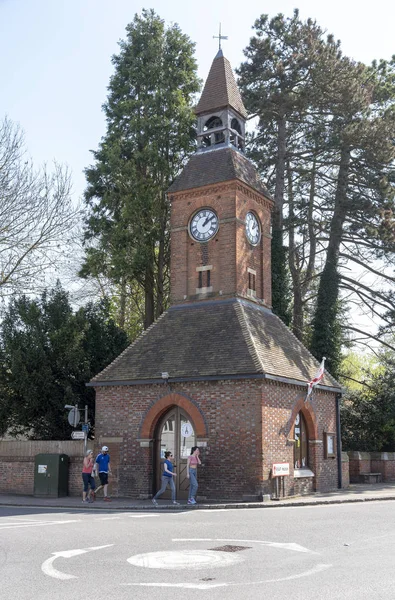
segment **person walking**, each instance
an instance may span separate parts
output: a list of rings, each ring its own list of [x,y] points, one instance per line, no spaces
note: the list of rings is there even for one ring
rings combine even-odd
[[[176,490],[174,481],[174,477],[177,475],[173,471],[173,456],[170,451],[166,451],[165,453],[164,470],[162,474],[162,484],[160,489],[152,499],[152,503],[156,506],[158,506],[157,499],[160,496],[164,493],[168,485],[170,485],[172,497],[172,502],[175,506],[180,504],[176,500]]]
[[[95,481],[92,473],[94,465],[93,452],[92,450],[87,450],[86,454],[83,461],[82,476],[84,486],[83,491],[82,502],[93,502],[95,498]]]
[[[108,496],[108,475],[111,474],[110,461],[110,456],[108,453],[109,449],[107,446],[103,446],[100,453],[97,455],[92,475],[94,475],[96,470],[97,474],[98,473],[101,485],[96,489],[96,494],[99,489],[103,488],[104,501],[111,502],[111,500]]]
[[[197,503],[195,499],[198,487],[197,476],[197,466],[202,464],[199,456],[200,454],[199,447],[195,446],[191,448],[191,453],[187,460],[187,477],[190,481],[189,491],[188,496],[188,503],[193,505]]]

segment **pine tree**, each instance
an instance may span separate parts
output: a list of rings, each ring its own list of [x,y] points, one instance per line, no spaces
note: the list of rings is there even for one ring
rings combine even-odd
[[[169,241],[169,204],[166,191],[194,146],[192,99],[199,87],[194,56],[194,45],[176,24],[166,28],[164,22],[151,10],[144,10],[126,27],[127,39],[120,42],[120,53],[113,57],[115,72],[110,81],[108,99],[104,106],[107,123],[107,132],[94,156],[95,164],[86,169],[88,186],[85,195],[88,211],[86,226],[86,238],[91,241],[81,273],[85,276],[101,272],[124,291],[135,283],[139,285],[144,298],[144,328],[148,327],[166,308],[168,295]]]

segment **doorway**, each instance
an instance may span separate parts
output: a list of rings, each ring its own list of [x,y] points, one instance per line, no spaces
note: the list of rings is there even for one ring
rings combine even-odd
[[[178,407],[172,407],[162,418],[157,426],[155,457],[155,474],[156,490],[160,489],[164,458],[164,452],[169,451],[173,454],[174,460],[174,471],[177,475],[175,479],[177,498],[182,500],[188,498],[189,481],[186,475],[187,459],[190,454],[191,448],[196,445],[196,437],[195,428],[189,416],[183,410]],[[169,488],[161,497],[165,499],[171,499],[171,492]]]

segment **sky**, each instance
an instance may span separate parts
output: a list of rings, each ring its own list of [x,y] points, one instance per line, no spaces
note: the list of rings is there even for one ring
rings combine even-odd
[[[105,130],[105,121],[101,106],[106,99],[108,82],[113,70],[110,57],[118,51],[118,40],[125,38],[125,26],[144,8],[151,8],[168,23],[177,23],[196,45],[196,55],[201,79],[205,79],[218,48],[218,41],[212,37],[218,34],[219,23],[222,22],[222,34],[230,38],[222,43],[224,53],[235,69],[243,59],[243,49],[248,45],[254,21],[264,12],[272,16],[280,12],[290,17],[297,6],[303,19],[310,17],[317,20],[320,26],[341,40],[344,53],[358,60],[370,63],[375,58],[390,58],[395,52],[393,25],[395,21],[395,3],[379,0],[369,4],[354,0],[334,0],[330,2],[275,0],[260,1],[254,0],[201,0],[197,3],[184,0],[152,0],[148,3],[128,0],[0,0],[0,120],[6,115],[21,126],[25,133],[28,150],[35,164],[51,163],[55,160],[70,167],[73,177],[74,199],[81,197],[85,186],[83,170],[92,162],[90,150],[96,149]]]
[[[73,187],[73,198],[76,204],[82,196],[85,186],[84,170],[92,161],[91,150],[95,150],[105,132],[105,119],[101,108],[106,99],[109,80],[113,72],[111,57],[118,52],[118,41],[125,38],[125,26],[144,8],[152,8],[168,24],[177,23],[196,45],[196,56],[200,79],[205,80],[218,49],[218,40],[213,39],[222,23],[222,34],[228,36],[228,40],[222,42],[224,54],[235,69],[243,60],[243,51],[253,34],[253,23],[263,12],[272,17],[281,12],[289,18],[298,7],[302,19],[313,18],[325,30],[341,40],[343,53],[367,64],[378,58],[390,59],[395,53],[395,39],[393,33],[395,18],[395,3],[388,0],[377,0],[368,4],[355,0],[332,0],[328,3],[314,0],[267,0],[263,2],[255,0],[200,0],[194,3],[183,0],[152,0],[148,3],[130,0],[0,0],[0,121],[6,115],[24,130],[28,151],[35,165],[50,164],[54,161],[68,165],[72,173]]]

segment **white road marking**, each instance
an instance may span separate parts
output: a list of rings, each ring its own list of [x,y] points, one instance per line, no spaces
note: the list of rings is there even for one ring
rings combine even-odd
[[[87,552],[101,549],[106,548],[113,546],[113,544],[88,548],[84,549],[77,549],[51,553],[54,555],[42,563],[41,570],[47,575],[54,578],[62,580],[74,579],[77,578],[75,575],[66,574],[59,571],[54,568],[52,564],[56,559],[61,557],[65,558],[69,558],[83,554],[87,553]]]
[[[135,566],[153,569],[185,570],[189,571],[210,568],[227,567],[244,562],[244,558],[240,554],[209,550],[183,550],[182,552],[174,551],[164,551],[147,553],[135,555],[127,559],[129,563]]]
[[[101,517],[96,520],[105,521],[114,520],[118,520],[122,517],[117,516],[113,517]]]
[[[129,518],[158,518],[161,516],[157,514],[145,514],[143,515],[128,515]]]
[[[275,547],[277,548],[313,554],[319,554],[319,553],[308,549],[298,544],[294,543],[286,543],[272,542],[257,540],[245,540],[221,538],[175,538],[171,540],[174,542],[226,542],[251,543],[254,543],[271,547]]]
[[[167,583],[127,583],[125,584],[119,584],[121,585],[130,586],[153,587],[159,587],[191,589],[197,589],[204,590],[221,587],[226,587],[230,585],[228,583],[204,584],[182,583],[175,584]]]
[[[54,521],[46,521],[34,522],[22,524],[7,524],[3,527],[0,523],[0,530],[7,529],[24,528],[29,527],[33,527],[53,525],[60,525],[79,522],[82,520],[76,520]]]
[[[194,589],[207,590],[220,587],[250,586],[255,585],[285,581],[306,577],[319,573],[332,567],[330,564],[320,564],[307,571],[294,575],[282,578],[248,582],[235,583],[231,582],[197,584],[191,583],[179,583],[175,584],[167,583],[134,583],[120,584],[122,585],[148,587],[181,588],[188,589]]]

